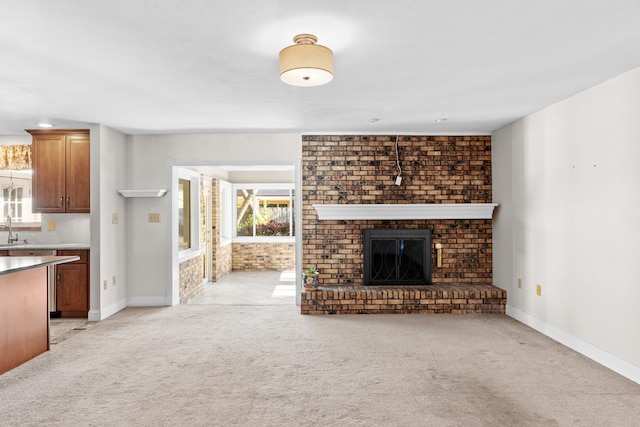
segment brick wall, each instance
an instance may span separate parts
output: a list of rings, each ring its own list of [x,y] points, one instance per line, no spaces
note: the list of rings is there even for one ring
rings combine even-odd
[[[220,198],[220,181],[217,179],[212,179],[212,223],[215,228],[213,231],[213,237],[214,241],[212,247],[213,247],[212,266],[212,281],[214,282],[229,274],[232,270],[232,249],[231,245],[220,246],[220,233],[222,225],[221,217],[222,213],[220,210],[221,203]]]
[[[443,266],[436,267],[434,250],[432,277],[434,283],[490,284],[492,280],[492,220],[465,220],[319,221],[313,204],[377,203],[392,204],[435,203],[491,203],[491,136],[400,136],[398,144],[403,180],[399,187],[394,184],[397,173],[396,164],[395,136],[361,136],[303,136],[302,185],[303,221],[303,267],[316,266],[320,271],[321,285],[361,285],[363,280],[362,230],[366,228],[429,228],[433,230],[432,243],[443,244]]]
[[[204,288],[203,267],[204,269],[204,254],[190,259],[179,264],[179,300],[182,305],[192,298],[202,293]]]
[[[233,271],[253,271],[276,270],[293,270],[295,267],[295,245],[293,242],[289,243],[273,243],[262,242],[258,243],[233,243],[232,266]]]
[[[230,244],[223,246],[219,246],[219,241],[215,252],[213,276],[213,281],[216,281],[229,274],[232,270],[232,245]]]

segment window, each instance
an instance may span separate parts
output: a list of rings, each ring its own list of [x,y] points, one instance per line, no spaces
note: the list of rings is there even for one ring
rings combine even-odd
[[[191,212],[190,208],[191,204],[191,200],[190,181],[185,179],[179,179],[178,192],[178,226],[179,246],[179,250],[185,250],[191,248],[191,237],[190,226]]]
[[[263,238],[281,238],[294,236],[293,211],[293,184],[281,184],[259,185],[235,185],[236,205],[236,237]]]
[[[183,260],[189,259],[200,254],[201,245],[200,240],[200,234],[201,230],[200,223],[200,175],[196,172],[187,169],[181,168],[178,170],[176,186],[175,210],[177,217],[177,238],[178,242],[179,258]]]
[[[14,226],[27,225],[40,225],[41,219],[41,214],[32,212],[32,188],[31,184],[32,180],[31,170],[12,171],[4,170],[0,172],[0,180],[1,196],[0,203],[2,207],[2,216],[0,219],[1,223],[6,223],[8,215],[11,215],[12,222]]]

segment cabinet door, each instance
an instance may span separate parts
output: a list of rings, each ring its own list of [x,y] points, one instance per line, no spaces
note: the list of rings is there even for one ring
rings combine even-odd
[[[65,163],[66,141],[65,136],[60,134],[42,134],[33,136],[32,149],[33,176],[32,181],[33,206],[32,208],[34,212],[48,213],[61,213],[65,212]]]
[[[56,269],[57,282],[56,295],[57,310],[65,317],[87,317],[88,313],[88,285],[87,264],[81,264],[69,263],[58,265]]]
[[[90,213],[90,142],[89,135],[85,133],[67,135],[66,146],[66,191],[65,208],[67,213]]]

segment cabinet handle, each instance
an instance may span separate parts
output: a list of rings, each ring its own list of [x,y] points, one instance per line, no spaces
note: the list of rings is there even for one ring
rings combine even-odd
[[[58,271],[56,279],[59,284],[61,281],[61,273],[59,272]]]
[[[67,195],[67,200],[66,198],[67,202],[67,207],[70,207],[70,197],[71,196]]]
[[[60,207],[63,207],[64,205],[64,195],[61,195],[60,198]]]

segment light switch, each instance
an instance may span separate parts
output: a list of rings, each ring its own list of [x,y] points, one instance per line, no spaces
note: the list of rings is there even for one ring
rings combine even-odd
[[[153,223],[159,223],[160,221],[160,214],[158,213],[149,213],[148,216],[148,222]]]
[[[53,220],[47,222],[47,230],[50,231],[56,231],[57,229],[57,222]]]
[[[112,216],[112,224],[118,224],[118,213],[113,213]]]

